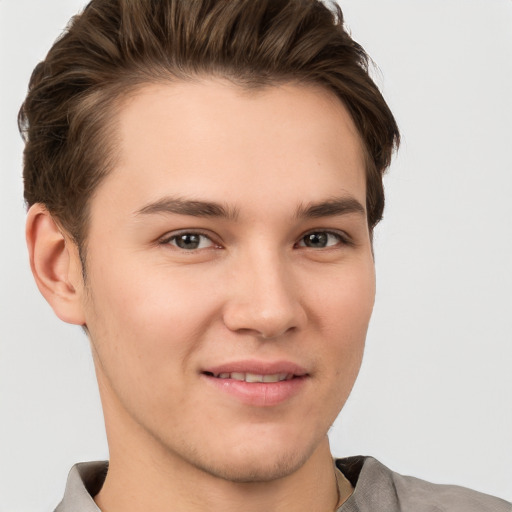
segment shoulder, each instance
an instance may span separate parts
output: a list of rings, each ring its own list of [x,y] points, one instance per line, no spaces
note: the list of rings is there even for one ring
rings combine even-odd
[[[419,510],[420,505],[428,503],[428,507],[424,510],[459,512],[482,512],[486,511],[493,512],[512,512],[512,504],[506,502],[498,498],[469,489],[463,487],[452,485],[443,485],[435,484],[412,477],[400,475],[391,471],[393,481],[400,501],[406,510]]]
[[[346,459],[339,459],[335,462],[339,468],[351,482],[355,489],[353,495],[338,511],[343,512],[363,512],[377,510],[383,512],[512,512],[512,504],[501,499],[458,486],[434,484],[414,477],[404,476],[392,471],[372,457],[350,457]]]

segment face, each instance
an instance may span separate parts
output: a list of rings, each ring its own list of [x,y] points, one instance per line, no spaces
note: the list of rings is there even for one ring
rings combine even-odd
[[[282,85],[249,92],[231,84],[213,80],[192,84],[148,85],[124,103],[118,116],[119,161],[93,197],[87,254],[87,282],[83,297],[83,309],[91,339],[112,457],[128,442],[140,453],[194,467],[232,481],[269,480],[292,472],[308,461],[326,440],[326,433],[347,398],[358,373],[374,297],[374,268],[365,208],[365,169],[360,140],[346,109],[331,93],[312,86]]]

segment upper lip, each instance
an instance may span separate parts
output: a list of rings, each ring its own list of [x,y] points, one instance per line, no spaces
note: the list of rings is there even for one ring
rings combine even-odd
[[[202,369],[202,373],[210,373],[214,375],[218,375],[224,373],[249,373],[259,375],[292,374],[295,376],[304,376],[308,374],[307,370],[298,364],[288,361],[267,361],[246,360],[242,361],[235,361],[213,366],[209,366]]]

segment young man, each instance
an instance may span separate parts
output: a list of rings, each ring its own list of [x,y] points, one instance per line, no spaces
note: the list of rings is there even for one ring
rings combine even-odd
[[[29,205],[27,235],[32,269],[39,288],[61,320],[83,326],[90,338],[104,412],[110,451],[110,464],[81,464],[71,471],[65,497],[57,510],[239,510],[434,510],[509,510],[511,506],[500,500],[455,487],[439,487],[395,474],[370,457],[332,461],[326,432],[343,406],[357,375],[374,298],[372,234],[383,210],[382,175],[400,138],[393,116],[368,75],[364,51],[344,32],[341,15],[314,1],[92,1],[35,71],[19,121],[25,136],[25,197]]]

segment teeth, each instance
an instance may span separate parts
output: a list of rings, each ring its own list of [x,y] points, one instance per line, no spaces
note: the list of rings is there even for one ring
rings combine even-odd
[[[293,374],[280,373],[278,374],[270,374],[264,375],[260,374],[246,373],[233,372],[231,373],[221,373],[214,376],[221,379],[231,379],[239,381],[244,381],[250,383],[273,383],[287,380],[291,380],[293,378]]]
[[[250,373],[246,373],[245,377],[245,381],[248,382],[263,382],[263,375],[259,375]]]

